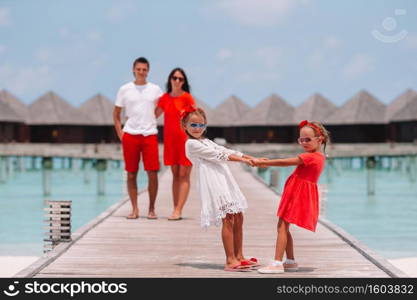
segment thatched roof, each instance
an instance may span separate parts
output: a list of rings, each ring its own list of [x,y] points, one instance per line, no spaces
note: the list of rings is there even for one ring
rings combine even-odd
[[[266,126],[273,125],[271,126],[284,125],[294,125],[294,107],[290,105],[284,100],[279,96],[273,94],[262,101],[255,107],[241,117],[239,121],[235,122],[237,126]]]
[[[4,103],[9,106],[20,119],[21,122],[26,122],[28,118],[28,106],[22,102],[16,97],[10,93],[6,90],[4,90],[4,89],[0,91],[0,102]]]
[[[324,120],[324,123],[328,125],[367,124],[385,124],[385,116],[386,106],[375,97],[365,90],[362,90],[348,100],[344,105],[334,111],[329,117]]]
[[[337,107],[331,102],[320,94],[316,93],[308,98],[308,99],[295,109],[294,118],[295,125],[296,124],[303,120],[316,121],[322,122],[333,112],[334,112]]]
[[[29,124],[32,125],[91,125],[92,121],[79,110],[70,105],[69,103],[53,92],[51,91],[45,94],[32,103],[29,107]]]
[[[81,111],[87,116],[91,119],[91,125],[114,125],[113,118],[114,103],[104,96],[100,94],[97,94],[82,104],[79,109]]]
[[[219,123],[218,120],[218,116],[214,113],[213,109],[209,106],[203,101],[199,99],[194,97],[195,103],[196,101],[196,106],[201,108],[205,111],[209,126],[215,126]]]
[[[407,89],[404,93],[401,94],[397,97],[387,106],[386,115],[386,121],[388,122],[394,119],[395,117],[395,121],[402,121],[398,118],[405,117],[405,120],[412,120],[410,119],[417,120],[417,114],[414,115],[414,118],[405,108],[413,110],[413,103],[417,106],[417,92],[411,89]]]
[[[407,103],[407,104],[403,106],[403,108],[399,110],[396,114],[392,116],[390,121],[396,122],[401,121],[417,121],[417,96],[414,96],[416,97],[410,99]]]
[[[0,102],[0,122],[6,122],[23,123],[23,121],[14,111],[10,106],[2,102]]]
[[[229,96],[224,102],[217,106],[213,111],[217,118],[218,124],[214,125],[225,127],[232,126],[241,119],[243,115],[244,115],[250,111],[250,107],[237,97],[233,95]]]

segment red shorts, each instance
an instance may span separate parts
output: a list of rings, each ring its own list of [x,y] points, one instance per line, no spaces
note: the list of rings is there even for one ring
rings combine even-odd
[[[158,171],[160,167],[159,165],[158,142],[157,135],[151,135],[147,136],[139,135],[132,135],[125,132],[122,138],[123,153],[125,164],[125,170],[128,172],[137,172],[139,169],[139,164],[141,155],[142,153],[144,168],[147,171]]]

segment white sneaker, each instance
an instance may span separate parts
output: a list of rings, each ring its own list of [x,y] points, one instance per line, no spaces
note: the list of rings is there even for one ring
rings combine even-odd
[[[283,265],[284,270],[287,272],[294,272],[298,271],[299,268],[297,263],[296,262],[292,263],[288,263],[284,262]]]
[[[275,274],[284,273],[284,267],[282,263],[278,263],[274,261],[268,266],[258,269],[258,272],[264,274]]]

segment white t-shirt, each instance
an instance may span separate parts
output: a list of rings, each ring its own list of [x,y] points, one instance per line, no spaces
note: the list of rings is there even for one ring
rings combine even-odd
[[[158,99],[163,93],[161,89],[158,85],[149,82],[144,85],[136,85],[133,81],[121,86],[117,94],[115,105],[120,107],[124,107],[126,115],[128,119],[123,128],[123,131],[132,134],[136,135],[140,134],[145,136],[157,134],[157,124],[154,112]]]

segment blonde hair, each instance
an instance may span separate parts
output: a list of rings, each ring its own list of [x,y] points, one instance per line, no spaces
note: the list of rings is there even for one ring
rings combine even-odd
[[[187,123],[192,115],[195,115],[200,117],[204,119],[204,123],[207,124],[207,119],[205,111],[202,108],[198,107],[194,109],[196,110],[185,112],[181,117],[181,125],[185,132],[190,138],[195,138],[189,134],[186,129],[187,125]]]
[[[330,133],[323,125],[323,124],[317,121],[313,121],[309,123],[311,123],[320,128],[321,132],[319,133],[317,133],[323,137],[324,152],[325,152],[327,144],[330,143]],[[312,129],[316,132],[316,130]]]

